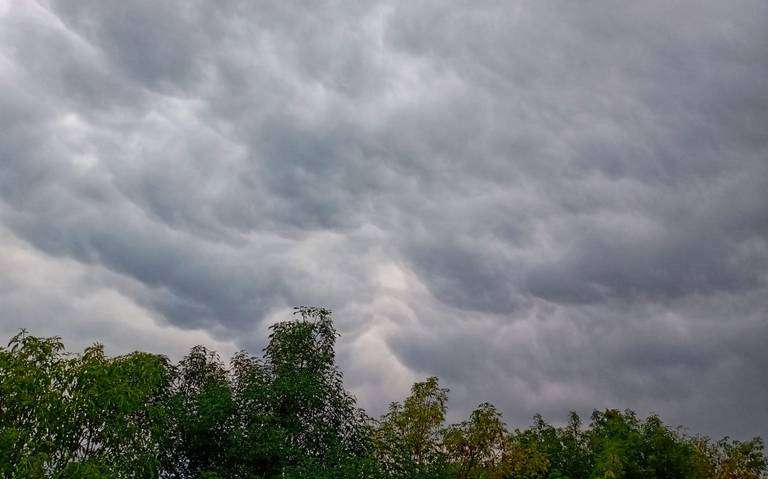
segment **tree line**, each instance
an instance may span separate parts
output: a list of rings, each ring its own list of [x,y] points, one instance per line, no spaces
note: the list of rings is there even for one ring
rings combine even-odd
[[[587,425],[573,412],[567,425],[555,426],[536,415],[528,429],[508,430],[500,412],[491,403],[480,404],[464,422],[445,425],[448,392],[434,376],[413,385],[408,398],[391,404],[386,414],[377,419],[370,418],[343,387],[342,375],[334,360],[337,334],[328,309],[303,307],[295,309],[296,318],[272,325],[269,342],[260,358],[240,351],[225,365],[216,353],[198,345],[176,365],[168,357],[140,352],[109,358],[98,343],[79,354],[68,354],[59,338],[42,338],[19,332],[0,353],[0,477],[19,479],[50,478],[174,478],[226,479],[233,478],[510,479],[683,478],[700,479],[755,479],[768,477],[764,447],[760,438],[743,441],[693,436],[665,425],[656,415],[641,419],[630,410],[594,411]]]

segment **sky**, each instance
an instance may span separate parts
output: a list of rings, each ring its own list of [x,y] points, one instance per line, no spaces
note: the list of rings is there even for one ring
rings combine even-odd
[[[627,407],[703,434],[744,438],[768,434],[768,19],[768,3],[762,0],[532,1],[207,1],[0,0],[0,343],[23,327],[37,335],[59,335],[73,351],[99,340],[112,355],[141,349],[180,358],[194,344],[204,344],[226,357],[242,347],[258,355],[265,344],[270,324],[290,318],[293,305],[330,307],[341,335],[336,348],[347,386],[372,415],[405,396],[412,382],[436,375],[450,391],[450,418],[459,419],[484,400],[496,404],[511,427],[526,427],[536,412],[557,423],[571,410],[587,415],[594,409]]]

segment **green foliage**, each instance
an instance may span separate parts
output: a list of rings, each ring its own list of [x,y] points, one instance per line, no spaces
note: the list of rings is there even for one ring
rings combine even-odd
[[[356,405],[355,399],[344,390],[341,372],[335,364],[334,346],[337,334],[327,309],[302,307],[295,310],[300,320],[273,324],[269,344],[265,350],[265,370],[269,383],[269,408],[279,426],[285,433],[291,462],[311,460],[322,464],[338,462],[364,453],[368,448],[367,438],[364,432],[368,418]]]
[[[215,477],[229,471],[227,457],[233,441],[235,429],[234,416],[236,405],[231,392],[228,373],[216,353],[209,351],[201,346],[195,346],[174,370],[174,378],[169,406],[173,422],[168,439],[166,450],[174,451],[174,455],[165,459],[166,467],[179,477]]]
[[[460,479],[498,477],[502,474],[502,465],[508,434],[500,413],[490,403],[484,403],[471,413],[469,420],[449,427],[444,434],[444,443],[445,449],[452,462],[453,475]]]
[[[392,477],[415,478],[443,477],[445,464],[445,459],[441,442],[441,437],[447,405],[447,389],[440,388],[436,377],[430,377],[426,381],[413,384],[411,394],[402,404],[397,402],[391,404],[388,412],[379,422],[376,432],[378,458],[384,471]]]
[[[106,358],[100,345],[89,348],[80,356],[68,356],[58,338],[37,338],[22,332],[11,339],[7,349],[0,350],[0,469],[3,477],[21,478],[40,477],[155,477],[159,468],[159,449],[169,377],[167,361],[164,357],[141,353],[111,358]]]
[[[757,438],[744,442],[731,439],[727,437],[713,443],[707,438],[697,437],[689,441],[693,451],[693,469],[697,477],[717,479],[762,479],[768,477],[768,459],[765,454],[763,439]]]
[[[226,366],[216,353],[198,345],[175,366],[162,356],[138,352],[109,358],[98,343],[79,354],[67,354],[59,338],[39,338],[20,331],[0,353],[0,479],[102,479],[111,478],[248,479],[282,478],[305,479],[679,479],[768,479],[768,463],[761,438],[744,441],[691,437],[668,427],[655,414],[642,420],[631,411],[595,411],[586,429],[574,412],[565,426],[553,426],[537,415],[531,428],[509,432],[498,409],[484,402],[463,422],[445,425],[448,392],[434,376],[414,384],[405,401],[392,403],[385,415],[375,422],[357,407],[355,400],[344,388],[334,349],[337,334],[327,309],[296,307],[294,320],[274,324],[262,358],[239,351]]]
[[[236,353],[227,369],[215,353],[198,346],[175,368],[173,390],[170,403],[174,425],[168,433],[166,450],[173,451],[164,464],[174,477],[192,478],[201,477],[249,478],[266,477],[333,477],[334,471],[345,469],[364,470],[369,447],[368,418],[356,405],[354,398],[344,390],[341,372],[335,364],[334,346],[337,335],[327,310],[316,308],[296,308],[297,320],[278,323],[271,327],[270,341],[261,360],[244,352]]]
[[[587,435],[581,428],[581,420],[578,415],[572,412],[567,425],[561,428],[550,425],[539,415],[535,416],[533,426],[525,431],[516,431],[512,438],[516,448],[522,452],[517,452],[518,460],[512,461],[514,473],[511,477],[529,478],[548,477],[553,479],[578,478],[585,478],[590,477],[594,462],[594,454],[587,442]],[[520,458],[527,459],[521,463]]]

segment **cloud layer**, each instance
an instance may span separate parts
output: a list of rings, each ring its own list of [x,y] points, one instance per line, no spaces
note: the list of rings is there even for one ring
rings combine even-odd
[[[768,435],[768,351],[768,72],[768,5],[761,1],[648,1],[630,5],[560,2],[375,2],[97,2],[0,2],[0,305],[0,331],[7,336],[23,326],[38,334],[59,334],[78,345],[101,339],[119,351],[139,348],[180,353],[199,341],[225,351],[262,348],[269,323],[285,318],[293,304],[318,304],[333,308],[343,337],[338,349],[348,383],[373,413],[404,394],[412,380],[437,374],[452,391],[452,415],[462,415],[483,399],[499,405],[510,425],[526,424],[536,411],[560,420],[570,408],[631,407],[713,435]]]

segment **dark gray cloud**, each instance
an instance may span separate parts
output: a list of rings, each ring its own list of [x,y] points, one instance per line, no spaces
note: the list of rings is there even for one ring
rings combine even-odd
[[[699,431],[721,435],[768,434],[765,342],[768,335],[768,121],[767,5],[760,1],[644,2],[634,5],[558,2],[458,2],[448,8],[440,2],[225,2],[0,2],[0,246],[2,252],[0,332],[27,326],[40,334],[60,334],[80,345],[99,339],[117,349],[168,347],[175,354],[201,340],[226,351],[264,346],[266,327],[300,303],[333,307],[343,336],[339,351],[349,384],[373,413],[404,394],[412,380],[437,373],[451,389],[454,418],[485,399],[500,405],[510,423],[521,425],[536,411],[561,419],[569,409],[615,406],[654,412]]]

